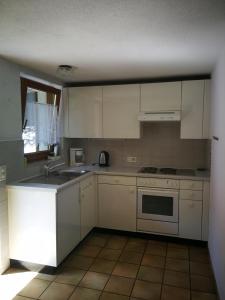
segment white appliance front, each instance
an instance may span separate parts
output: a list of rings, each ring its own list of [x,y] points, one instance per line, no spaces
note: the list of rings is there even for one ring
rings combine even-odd
[[[159,221],[174,222],[174,223],[178,222],[178,199],[179,194],[177,190],[162,189],[146,188],[148,189],[138,188],[138,219],[146,219]]]

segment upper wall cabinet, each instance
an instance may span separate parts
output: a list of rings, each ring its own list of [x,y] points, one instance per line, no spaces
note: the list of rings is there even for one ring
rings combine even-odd
[[[196,80],[192,81],[182,81],[182,107],[181,130],[181,138],[186,139],[205,139],[209,138],[209,107],[210,97],[209,84],[210,84],[209,80]]]
[[[157,83],[141,84],[141,111],[146,111],[144,112],[153,111],[161,111],[180,110],[181,108],[181,82],[166,82],[164,83]]]
[[[139,107],[140,91],[140,86],[137,84],[127,85],[103,86],[103,138],[140,138],[140,124],[138,120]]]
[[[68,130],[65,130],[65,136],[73,138],[102,138],[102,87],[95,86],[93,87],[76,87],[67,89],[68,95],[67,106],[66,110],[68,123]]]
[[[211,124],[210,117],[211,99],[211,81],[209,80],[205,80],[204,98],[203,118],[203,139],[207,139],[211,138]]]

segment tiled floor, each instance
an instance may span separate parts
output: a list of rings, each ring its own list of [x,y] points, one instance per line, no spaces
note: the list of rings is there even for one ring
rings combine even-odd
[[[27,285],[14,299],[19,300],[37,299],[46,300],[95,300],[99,299],[104,300],[126,300],[130,299],[163,300],[216,300],[214,279],[209,262],[208,252],[206,248],[196,247],[165,242],[105,234],[97,233],[93,233],[69,256],[59,269],[56,275],[52,276],[40,274]]]

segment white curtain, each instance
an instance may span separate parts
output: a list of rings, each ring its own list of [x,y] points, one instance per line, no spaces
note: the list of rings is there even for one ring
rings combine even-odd
[[[35,132],[36,144],[48,146],[48,145],[55,144],[59,142],[59,120],[57,108],[56,106],[49,104],[44,104],[36,102],[34,97],[31,96],[27,99],[25,116],[26,126],[32,128]]]

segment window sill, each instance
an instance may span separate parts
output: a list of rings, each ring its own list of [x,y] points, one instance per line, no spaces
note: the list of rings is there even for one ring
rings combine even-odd
[[[41,151],[37,152],[24,154],[25,160],[26,158],[27,163],[30,163],[38,161],[48,160],[49,151]]]

